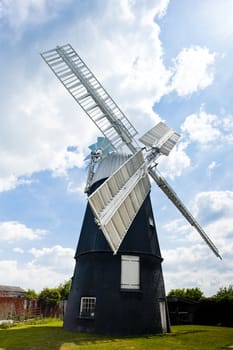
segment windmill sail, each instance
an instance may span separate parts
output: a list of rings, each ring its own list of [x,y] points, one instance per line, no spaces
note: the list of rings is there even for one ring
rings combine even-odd
[[[179,198],[175,192],[167,182],[161,175],[158,175],[157,171],[153,170],[154,169],[149,169],[149,173],[154,180],[161,189],[172,202],[178,209],[187,220],[198,232],[213,252],[216,256],[222,259],[217,248],[199,224],[192,215]]]
[[[133,153],[137,148],[133,137],[138,133],[125,115],[120,109],[93,74],[70,44],[67,44],[62,46],[58,46],[54,49],[45,52],[41,54],[42,57],[58,78],[77,102],[100,130],[115,148],[123,147],[126,144]]]
[[[172,129],[162,122],[160,122],[142,136],[139,140],[140,141],[145,145],[150,147],[154,147],[158,148],[160,154],[168,155],[179,139],[180,135]]]
[[[110,177],[91,195],[87,198],[90,204],[100,227],[114,253],[116,253],[133,220],[150,190],[150,183],[148,175],[145,172],[145,163],[142,151],[139,151],[127,161]]]

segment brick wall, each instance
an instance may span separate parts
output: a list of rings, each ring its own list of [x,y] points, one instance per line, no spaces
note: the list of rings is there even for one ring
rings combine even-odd
[[[40,316],[40,311],[38,307],[37,301],[36,299],[30,300],[26,300],[25,298],[9,297],[0,297],[0,319],[21,319],[21,318],[25,319],[33,317]]]

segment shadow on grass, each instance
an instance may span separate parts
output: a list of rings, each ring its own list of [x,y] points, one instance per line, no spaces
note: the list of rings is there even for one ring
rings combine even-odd
[[[66,344],[69,350],[68,344],[72,344],[77,346],[84,345],[102,343],[111,343],[119,340],[120,338],[108,336],[92,334],[80,333],[65,330],[61,327],[49,326],[27,326],[27,328],[21,327],[15,327],[0,331],[0,350],[47,350],[49,349],[58,350],[62,349],[62,345]]]

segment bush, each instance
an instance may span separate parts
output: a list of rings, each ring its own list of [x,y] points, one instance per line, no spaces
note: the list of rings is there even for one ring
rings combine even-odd
[[[218,291],[213,297],[216,299],[221,300],[232,300],[233,302],[233,285],[229,285],[228,287],[221,287]]]
[[[222,299],[218,299],[211,297],[213,298],[207,298],[200,300],[195,316],[195,324],[212,325],[218,325],[232,327],[233,325],[233,300]]]
[[[54,288],[48,289],[50,288],[47,288],[43,289],[38,298],[40,307],[44,317],[45,315],[46,317],[51,316],[55,316],[56,312],[57,312],[56,307],[59,303],[61,299],[61,296],[59,291],[58,288]]]
[[[174,296],[186,298],[196,301],[200,300],[204,295],[202,291],[198,288],[186,288],[188,289],[183,288],[181,289],[172,289],[168,294],[168,296]]]

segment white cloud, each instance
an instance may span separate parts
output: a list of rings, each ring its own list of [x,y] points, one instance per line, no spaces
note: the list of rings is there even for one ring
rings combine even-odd
[[[64,7],[64,2],[60,0],[53,0],[52,2],[48,0],[2,0],[0,6],[0,18],[6,20],[13,29],[17,31],[17,35],[27,24],[34,24],[34,25],[46,22],[57,16],[62,7]]]
[[[0,274],[1,284],[6,285],[18,285],[18,280],[17,263],[15,260],[0,260]],[[17,281],[17,282],[13,282],[13,281]],[[6,272],[7,270],[7,274]]]
[[[215,215],[217,215],[216,214],[225,216],[226,214],[230,217],[232,213],[233,201],[233,192],[231,191],[214,191],[210,192],[202,192],[196,195],[193,207],[195,211],[196,215],[200,215],[201,212],[204,212],[206,214],[207,209],[208,211],[208,215],[209,213]]]
[[[18,240],[32,240],[39,239],[47,233],[46,230],[38,229],[34,229],[30,228],[23,224],[16,221],[8,221],[4,222],[0,222],[0,240],[12,242]]]
[[[17,253],[24,254],[24,250],[22,248],[16,247],[12,249],[14,250],[13,251]]]
[[[139,18],[142,22],[143,23],[151,23],[154,19],[156,17],[160,18],[164,16],[166,13],[169,2],[169,0],[158,0],[154,1],[148,0],[141,0],[139,5],[136,1],[126,0],[122,0],[119,2],[122,10],[122,17],[126,19],[127,20],[136,20],[136,18]]]
[[[191,162],[189,157],[188,156],[185,152],[186,146],[187,146],[185,142],[181,142],[177,144],[177,145],[172,151],[169,155],[169,157],[164,157],[160,159],[159,160],[159,169],[164,176],[168,178],[173,179],[177,176],[180,176],[186,169],[190,167]]]
[[[8,175],[0,177],[0,192],[12,190],[13,189],[20,185],[28,185],[32,183],[32,180],[28,179],[25,177],[20,176],[18,177],[14,175],[10,174],[8,174]],[[0,167],[1,169],[1,165]]]
[[[172,270],[166,266],[166,257],[165,255],[164,270],[166,291],[168,292],[172,289],[177,288],[194,288],[198,287],[203,291],[205,296],[211,296],[215,294],[223,285],[226,286],[232,283],[232,279],[229,273],[229,267],[231,270],[233,266],[225,266],[225,272],[219,271],[219,268],[222,263],[221,261],[217,261],[216,265],[211,267],[205,268],[203,259],[199,259],[192,262],[192,265],[187,265],[187,261],[179,263],[180,259],[180,255],[174,256],[174,261],[171,261],[171,265],[178,264],[179,270]],[[188,253],[191,257],[193,251],[188,251]],[[178,252],[181,254],[183,252]]]
[[[201,109],[198,115],[197,114],[193,114],[186,117],[185,121],[182,125],[181,128],[183,132],[188,132],[189,136],[189,138],[193,141],[200,142],[198,143],[205,144],[216,141],[219,137],[220,137],[221,133],[219,129],[219,123],[218,118],[216,115],[208,114],[203,110]]]
[[[66,176],[66,170],[70,168],[83,166],[83,150],[91,141],[92,136],[96,133],[95,127],[87,122],[86,117],[82,119],[83,113],[75,105],[75,110],[72,109],[72,100],[68,99],[62,100],[60,93],[63,94],[63,89],[59,91],[59,86],[55,85],[58,93],[54,94],[55,87],[51,86],[45,93],[43,85],[38,79],[30,88],[22,89],[16,96],[9,98],[10,102],[5,111],[6,118],[2,119],[2,126],[0,131],[1,143],[1,147],[0,154],[1,158],[0,171],[0,191],[5,191],[13,189],[19,185],[31,183],[29,176],[35,172],[50,169],[54,175],[59,175]],[[78,145],[78,152],[69,152],[66,148],[70,145]],[[16,125],[23,125],[23,128],[17,128]],[[71,108],[68,107],[71,101]]]
[[[1,176],[0,181],[0,192],[11,190],[15,188],[19,183],[18,178],[14,175],[9,174],[5,176]]]
[[[165,224],[163,227],[169,234],[169,235],[171,234],[179,240],[180,234],[181,236],[181,238],[184,234],[188,234],[187,233],[190,228],[189,223],[182,218],[183,219],[177,219]]]
[[[212,161],[208,166],[209,171],[210,173],[216,168],[220,166],[216,161]]]
[[[202,145],[207,145],[213,143],[218,144],[227,142],[228,143],[233,143],[233,120],[232,116],[224,115],[216,116],[218,115],[207,113],[202,106],[199,112],[200,113],[188,115],[181,127],[182,132],[187,134],[189,140],[198,143]]]
[[[39,258],[47,256],[51,257],[50,256],[52,255],[58,257],[63,257],[68,255],[66,254],[74,254],[74,253],[73,249],[67,248],[62,247],[58,245],[48,248],[44,248],[40,249],[32,248],[30,251],[30,252],[35,258]],[[46,265],[46,262],[45,263]]]
[[[39,266],[41,267],[46,266],[51,270],[62,272],[64,273],[69,272],[73,265],[74,250],[70,248],[65,248],[59,245],[55,245],[57,246],[43,248],[39,249],[33,248],[31,248],[29,252],[34,256],[34,260],[31,262],[31,266]]]
[[[206,48],[198,46],[194,46],[189,48],[184,48],[178,55],[174,61],[174,67],[172,68],[174,72],[169,89],[171,91],[176,90],[179,96],[184,96],[205,88],[213,82],[214,78],[213,66],[215,62],[216,53],[212,53]]]
[[[0,260],[0,279],[2,284],[9,285],[19,285],[25,289],[34,289],[39,292],[46,287],[52,288],[58,286],[58,285],[71,277],[73,273],[74,263],[74,250],[69,248],[65,248],[61,246],[53,246],[55,247],[37,249],[33,248],[30,251],[34,258],[32,261],[22,264],[14,260]],[[15,251],[21,253],[21,249],[15,249]]]
[[[70,278],[71,278],[73,272],[73,268],[68,269],[68,267],[66,272],[59,270],[59,264],[56,270],[52,269],[48,266],[44,266],[36,265],[30,263],[23,265],[19,265],[17,261],[13,260],[0,260],[0,277],[2,284],[9,285],[19,285],[26,290],[29,289],[33,289],[39,292],[46,287],[53,288],[57,286]]]

